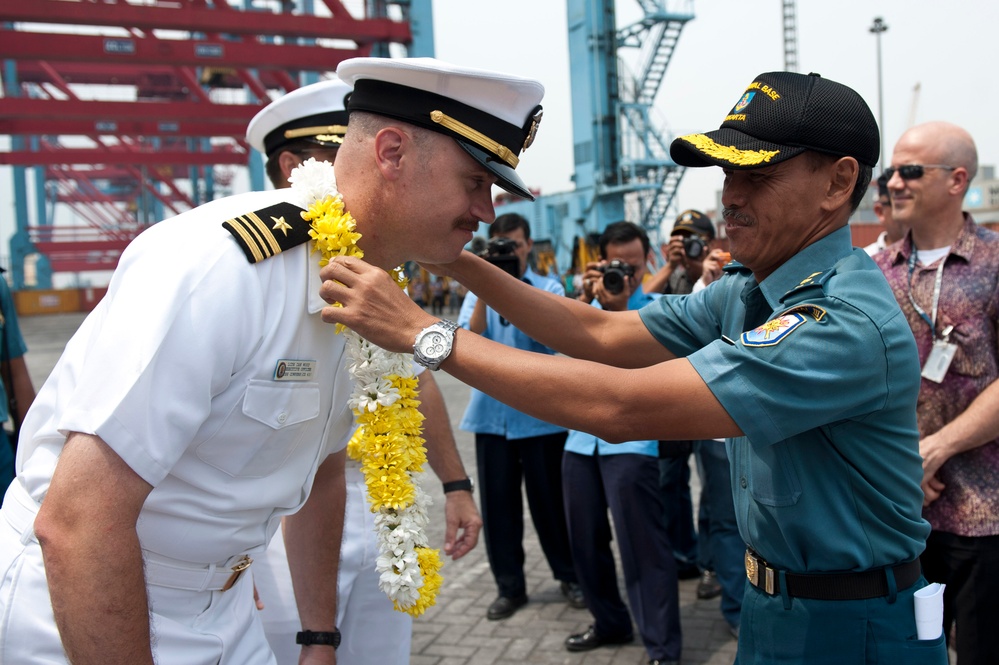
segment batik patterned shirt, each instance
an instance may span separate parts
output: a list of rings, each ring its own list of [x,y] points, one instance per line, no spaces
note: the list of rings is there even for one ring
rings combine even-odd
[[[999,377],[999,234],[977,225],[970,215],[965,214],[964,227],[945,258],[935,328],[938,337],[948,326],[953,326],[948,339],[958,347],[943,381],[939,383],[922,378],[918,403],[918,422],[921,438],[933,434],[962,414],[979,395]],[[998,439],[950,458],[937,473],[946,487],[940,498],[924,509],[924,515],[936,530],[964,536],[999,536],[999,443]],[[886,276],[915,336],[920,360],[924,366],[932,348],[934,336],[929,323],[914,307],[913,300],[930,318],[939,261],[927,266],[916,263],[909,271],[913,243],[910,233],[903,241],[876,255],[875,260]]]

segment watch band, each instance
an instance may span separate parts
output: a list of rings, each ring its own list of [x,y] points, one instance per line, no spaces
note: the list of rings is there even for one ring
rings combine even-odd
[[[466,479],[443,483],[443,492],[448,493],[456,491],[463,491],[474,492],[474,484],[471,478],[464,478]]]
[[[296,636],[296,643],[300,645],[324,645],[331,646],[336,650],[341,642],[341,633],[337,628],[330,632],[324,631],[315,631],[307,630],[298,632]]]

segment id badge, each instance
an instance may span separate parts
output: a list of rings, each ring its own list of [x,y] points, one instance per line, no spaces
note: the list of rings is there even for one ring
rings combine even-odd
[[[928,380],[938,383],[942,382],[949,368],[957,349],[957,345],[943,340],[935,340],[929,355],[923,368],[921,375]]]

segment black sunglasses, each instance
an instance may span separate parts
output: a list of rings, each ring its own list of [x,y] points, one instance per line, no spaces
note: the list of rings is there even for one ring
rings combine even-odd
[[[883,172],[886,181],[891,179],[896,171],[903,180],[912,180],[919,179],[924,176],[925,169],[943,169],[951,171],[956,169],[956,167],[945,165],[930,165],[909,164],[896,167],[893,166],[885,168]]]

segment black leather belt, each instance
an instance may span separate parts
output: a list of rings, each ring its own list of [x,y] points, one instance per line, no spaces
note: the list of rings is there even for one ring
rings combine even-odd
[[[809,574],[785,573],[788,595],[792,597],[821,600],[859,600],[889,596],[889,588],[886,567],[859,572]],[[780,595],[780,570],[774,568],[751,550],[746,550],[745,563],[747,577],[752,585],[770,595]],[[921,576],[921,567],[918,559],[890,567],[894,575],[897,590],[903,590],[914,584]]]

